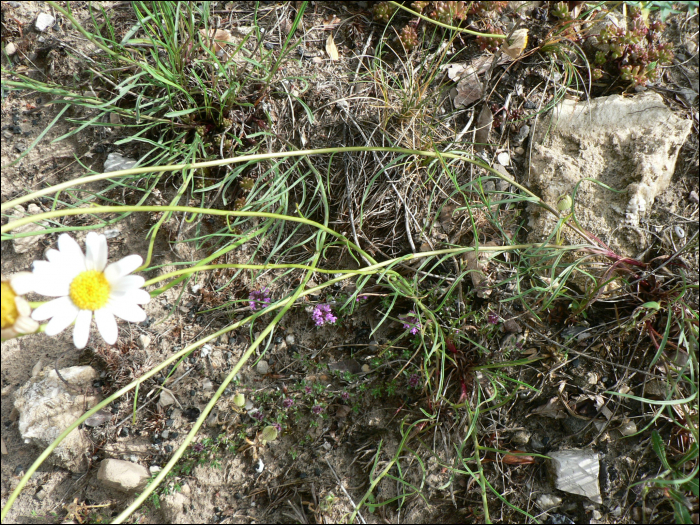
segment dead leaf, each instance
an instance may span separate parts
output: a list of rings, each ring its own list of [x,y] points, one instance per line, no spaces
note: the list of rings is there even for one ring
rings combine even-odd
[[[455,89],[455,94],[453,101],[455,107],[465,106],[465,107],[481,99],[483,91],[481,83],[476,75],[469,75],[460,80]]]
[[[334,29],[338,26],[341,21],[338,17],[333,14],[329,14],[322,22],[321,30],[330,30]]]
[[[521,451],[515,450],[510,454],[505,454],[502,459],[503,463],[511,465],[532,464],[536,462],[534,457],[529,455],[511,455],[514,454],[527,454]]]
[[[334,61],[339,59],[339,55],[338,50],[335,44],[332,34],[329,34],[326,44],[325,48],[331,60]]]
[[[501,50],[507,55],[514,60],[520,56],[526,48],[528,40],[528,30],[524,28],[515,31],[507,42],[506,42],[501,46]]]
[[[449,78],[454,81],[457,82],[466,77],[471,76],[478,76],[486,72],[490,67],[493,60],[493,55],[489,54],[484,54],[473,59],[468,63],[455,63],[444,66],[441,66],[441,69],[446,70]],[[501,65],[508,60],[504,57],[500,57],[497,65]]]
[[[559,397],[554,397],[549,400],[547,404],[536,408],[532,410],[528,417],[531,415],[539,415],[544,417],[548,417],[556,419],[565,419],[569,417],[569,415]]]
[[[200,33],[205,43],[210,46],[210,49],[216,54],[220,53],[226,45],[232,42],[233,40],[231,33],[226,30],[218,30],[213,28],[209,30],[208,37],[206,31],[201,28]]]
[[[489,251],[480,251],[475,250],[464,253],[464,260],[466,264],[466,268],[470,272],[473,285],[478,297],[482,298],[490,296],[492,291],[489,287],[489,279],[485,274],[485,267],[489,260],[495,256],[497,252]],[[494,241],[490,241],[480,246],[498,246],[499,244]]]
[[[477,128],[475,134],[475,144],[487,144],[489,137],[493,121],[493,115],[488,104],[485,103],[477,119]]]

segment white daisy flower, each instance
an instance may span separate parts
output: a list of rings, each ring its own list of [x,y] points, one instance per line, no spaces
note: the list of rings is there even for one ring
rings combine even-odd
[[[16,337],[21,335],[35,332],[39,326],[37,322],[30,317],[31,312],[31,308],[28,302],[21,296],[33,290],[33,277],[31,273],[27,272],[20,272],[7,278],[3,276],[1,278],[1,302],[2,306],[1,311],[1,328],[0,337],[4,340]]]
[[[73,340],[76,348],[81,349],[87,345],[93,312],[101,336],[110,346],[116,342],[118,334],[115,316],[131,322],[142,322],[146,317],[144,310],[136,305],[149,303],[150,295],[140,287],[145,283],[144,277],[128,275],[143,263],[140,255],[130,255],[117,262],[107,265],[108,251],[106,236],[90,232],[86,238],[86,252],[84,256],[76,241],[65,233],[58,238],[58,250],[51,249],[46,252],[47,261],[33,261],[34,292],[57,298],[36,308],[31,316],[38,321],[51,319],[46,326],[45,333],[50,336],[58,334],[75,321]]]

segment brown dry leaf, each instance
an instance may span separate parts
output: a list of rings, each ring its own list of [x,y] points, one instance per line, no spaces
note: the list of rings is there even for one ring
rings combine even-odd
[[[464,77],[462,80],[461,79],[454,90],[455,91],[453,101],[455,107],[465,106],[465,107],[481,99],[483,91],[482,89],[482,85],[477,76],[473,75]]]
[[[556,419],[564,419],[570,417],[559,397],[554,397],[549,400],[547,404],[536,408],[532,410],[528,417],[531,415],[539,415],[544,417],[548,417]]]
[[[475,144],[487,144],[493,121],[493,115],[488,104],[484,104],[477,120],[477,128],[475,134]]]
[[[534,457],[529,455],[519,455],[505,454],[502,459],[503,464],[515,465],[528,464],[533,464],[536,462]],[[523,451],[515,450],[510,452],[514,454],[525,454]]]
[[[341,21],[338,17],[333,14],[329,14],[322,22],[321,30],[330,30],[334,29],[338,26]]]
[[[441,69],[446,70],[449,78],[457,83],[461,79],[468,76],[477,76],[486,72],[490,67],[493,60],[493,55],[487,54],[475,58],[468,63],[456,63],[445,66],[441,66]],[[499,59],[498,65],[506,62],[507,60],[504,56]]]
[[[325,48],[331,60],[334,61],[339,59],[339,55],[338,50],[335,44],[332,33],[330,34],[327,39]]]
[[[476,250],[464,253],[464,260],[468,271],[470,271],[472,281],[474,288],[477,292],[477,296],[481,298],[487,297],[491,295],[492,291],[489,287],[489,278],[484,273],[485,267],[489,260],[495,256],[497,252],[489,251],[485,251],[479,252]],[[484,243],[480,246],[498,246],[499,244],[495,240]]]
[[[232,42],[233,40],[231,33],[226,30],[218,30],[212,28],[209,31],[208,37],[205,30],[201,29],[200,32],[202,38],[206,44],[211,46],[210,49],[216,54],[220,53],[227,44]]]
[[[515,31],[507,42],[506,42],[501,46],[501,50],[507,55],[514,60],[520,56],[526,48],[528,40],[528,30],[524,28]]]

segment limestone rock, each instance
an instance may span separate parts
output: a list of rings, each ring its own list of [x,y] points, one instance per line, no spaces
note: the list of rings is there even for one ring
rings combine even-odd
[[[532,155],[530,161],[530,178],[524,181],[554,209],[560,196],[570,195],[578,182],[585,178],[592,178],[625,193],[615,193],[589,181],[581,182],[576,195],[575,210],[582,227],[602,239],[620,255],[633,257],[646,247],[643,236],[638,228],[640,218],[650,210],[656,197],[669,186],[679,151],[691,131],[692,121],[680,119],[665,106],[661,96],[652,91],[634,97],[610,96],[587,101],[564,100],[537,125],[532,134]],[[530,242],[542,242],[552,231],[557,219],[531,204]],[[583,240],[572,234],[569,243],[576,244]]]
[[[99,399],[90,393],[92,382],[100,376],[96,370],[88,366],[78,366],[61,369],[59,374],[74,388],[70,389],[57,375],[53,367],[49,366],[30,380],[16,392],[15,406],[19,413],[19,427],[20,433],[25,442],[33,444],[43,449],[52,443],[59,435],[88,409],[97,404]],[[92,446],[82,430],[76,428],[55,449],[51,457],[56,463],[74,472],[81,472],[87,469],[87,454]]]
[[[97,478],[103,486],[123,492],[133,492],[142,490],[145,486],[150,476],[149,470],[140,465],[127,461],[115,459],[106,459],[101,462],[97,475]]]
[[[557,489],[570,493],[584,496],[596,503],[602,503],[599,484],[599,459],[598,454],[590,450],[579,450],[574,449],[553,452],[549,453],[550,458],[548,466]]]

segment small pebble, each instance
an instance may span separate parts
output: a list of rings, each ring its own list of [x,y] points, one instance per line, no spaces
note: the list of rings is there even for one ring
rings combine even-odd
[[[5,50],[5,51],[9,57],[15,54],[16,52],[16,45],[13,43],[11,42],[6,45]]]
[[[502,152],[497,155],[497,162],[503,166],[507,166],[510,162],[510,155],[506,152]]]
[[[202,389],[205,391],[209,391],[213,390],[213,385],[212,381],[208,379],[204,379],[202,383]]]
[[[255,464],[255,471],[257,474],[261,474],[263,472],[264,468],[264,464],[261,458],[258,458]]]
[[[286,341],[288,345],[292,345],[295,344],[295,336],[292,334],[290,334],[286,336]]]
[[[697,204],[700,204],[700,198],[698,194],[694,189],[693,191],[691,191],[689,195],[689,199]]]
[[[48,28],[54,25],[56,20],[53,16],[47,13],[40,13],[37,18],[35,25],[36,30],[40,32],[44,32]]]
[[[319,468],[315,468],[314,471],[315,476],[321,476],[322,472],[323,471]]]
[[[211,354],[212,346],[208,344],[205,344],[202,348],[200,352],[200,357],[205,358]]]
[[[369,373],[371,369],[369,365],[365,364],[361,367],[362,372],[367,373]]]
[[[263,375],[267,374],[269,369],[269,365],[267,361],[263,360],[260,360],[256,366],[256,370],[259,374]]]

